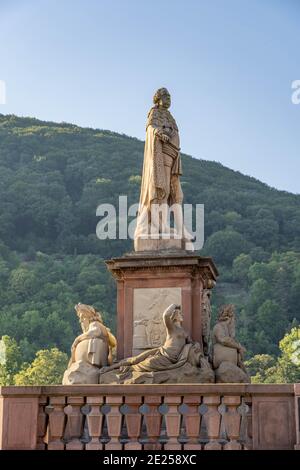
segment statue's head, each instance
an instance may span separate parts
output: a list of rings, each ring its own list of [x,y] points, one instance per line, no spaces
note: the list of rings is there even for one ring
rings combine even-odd
[[[170,94],[166,88],[161,88],[157,90],[153,98],[153,103],[154,101],[155,106],[162,108],[168,109],[171,105],[171,98]]]
[[[183,318],[181,310],[181,306],[177,304],[172,304],[168,307],[167,311],[171,311],[170,318],[173,322],[178,324],[181,325],[183,321]]]
[[[79,320],[83,330],[86,331],[88,328],[90,323],[94,321],[99,321],[97,322],[103,323],[102,317],[100,313],[92,306],[84,304],[78,303],[79,304],[75,305],[75,310],[79,318]]]
[[[229,304],[221,307],[220,308],[218,315],[218,320],[219,322],[222,321],[232,320],[233,322],[235,314],[234,313],[234,306],[233,304]]]

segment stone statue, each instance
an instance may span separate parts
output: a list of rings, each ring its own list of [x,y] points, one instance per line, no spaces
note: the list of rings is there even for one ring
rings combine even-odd
[[[209,289],[204,289],[203,291],[202,302],[201,316],[202,326],[202,333],[203,351],[205,355],[206,356],[210,357],[210,335],[211,313],[211,303],[210,305],[211,290]]]
[[[74,307],[79,319],[83,333],[75,339],[71,348],[71,358],[68,365],[68,369],[64,372],[63,385],[80,384],[94,384],[99,382],[100,368],[112,363],[115,348],[117,343],[115,338],[107,327],[104,326],[101,315],[94,307],[79,303]]]
[[[171,103],[171,98],[167,88],[160,88],[155,94],[153,99],[154,105],[150,110],[147,120],[143,170],[141,188],[139,210],[135,235],[135,251],[142,251],[140,247],[148,245],[139,243],[140,239],[145,239],[160,234],[163,238],[176,234],[178,238],[188,243],[189,249],[193,238],[186,229],[183,224],[182,205],[183,195],[179,178],[182,173],[180,155],[180,148],[178,128],[175,120],[169,110]],[[170,228],[168,221],[169,206],[172,206],[176,231]]]
[[[217,322],[213,329],[212,335],[213,347],[213,366],[216,376],[216,382],[221,383],[249,383],[250,379],[243,363],[243,357],[245,350],[241,344],[235,340],[235,321],[234,306],[230,304],[220,308]]]
[[[163,346],[145,351],[135,357],[127,358],[109,367],[101,369],[100,379],[100,383],[119,383],[123,384],[144,383],[214,383],[214,374],[208,362],[204,357],[199,344],[192,342],[182,327],[183,318],[181,314],[181,306],[173,304],[167,308],[163,314],[163,321],[167,332],[166,339]]]

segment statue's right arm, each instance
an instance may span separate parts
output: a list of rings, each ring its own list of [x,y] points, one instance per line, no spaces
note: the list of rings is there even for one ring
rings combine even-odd
[[[90,339],[94,338],[101,337],[101,329],[97,324],[96,322],[92,322],[89,326],[89,328],[87,332],[83,333],[77,337],[75,339],[72,346],[72,349],[75,349],[78,344],[82,341],[87,340],[85,339]]]
[[[95,336],[92,335],[88,333],[90,332],[85,332],[87,333],[84,333],[75,338],[74,342],[73,343],[72,348],[76,348],[77,345],[82,341],[88,339],[90,339]]]
[[[162,141],[169,141],[169,137],[163,133],[163,128],[157,114],[158,113],[157,108],[153,107],[150,111],[148,115],[148,122],[147,127],[149,127],[149,126],[153,129],[154,135],[159,137]]]
[[[217,325],[214,330],[214,335],[217,342],[218,343],[224,346],[233,348],[239,350],[240,350],[241,346],[240,343],[239,343],[229,336],[225,336],[220,328],[218,328],[218,325]]]
[[[73,352],[76,348],[78,344],[82,341],[81,337],[83,335],[81,335],[77,337],[76,337],[71,347],[71,352]]]
[[[168,308],[163,314],[163,322],[166,328],[168,333],[172,332],[173,328],[173,321],[171,320],[171,316],[173,312],[174,311],[168,311]]]
[[[163,129],[162,127],[157,127],[153,125],[150,126],[154,129],[154,135],[157,136],[158,136],[158,138],[164,142],[168,142],[170,139],[168,135],[164,134]]]

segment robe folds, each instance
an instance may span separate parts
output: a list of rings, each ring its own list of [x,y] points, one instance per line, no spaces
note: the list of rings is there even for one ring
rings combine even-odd
[[[137,233],[143,231],[139,225],[147,225],[150,220],[151,204],[154,202],[159,204],[166,203],[170,206],[175,203],[182,204],[183,195],[179,177],[182,173],[180,154],[178,129],[175,120],[171,114],[167,109],[160,109],[155,106],[150,111],[148,115],[144,153],[143,171],[142,176]],[[162,141],[158,135],[163,134],[168,135],[170,139],[168,143]],[[166,174],[169,170],[170,174]]]

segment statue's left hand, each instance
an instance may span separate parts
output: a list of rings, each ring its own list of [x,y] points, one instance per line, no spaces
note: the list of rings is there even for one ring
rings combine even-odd
[[[100,373],[103,373],[111,371],[115,369],[119,368],[120,365],[122,361],[120,363],[116,363],[109,366],[105,366],[100,369]]]
[[[163,142],[169,142],[170,139],[168,135],[164,134],[161,134],[160,137]]]

